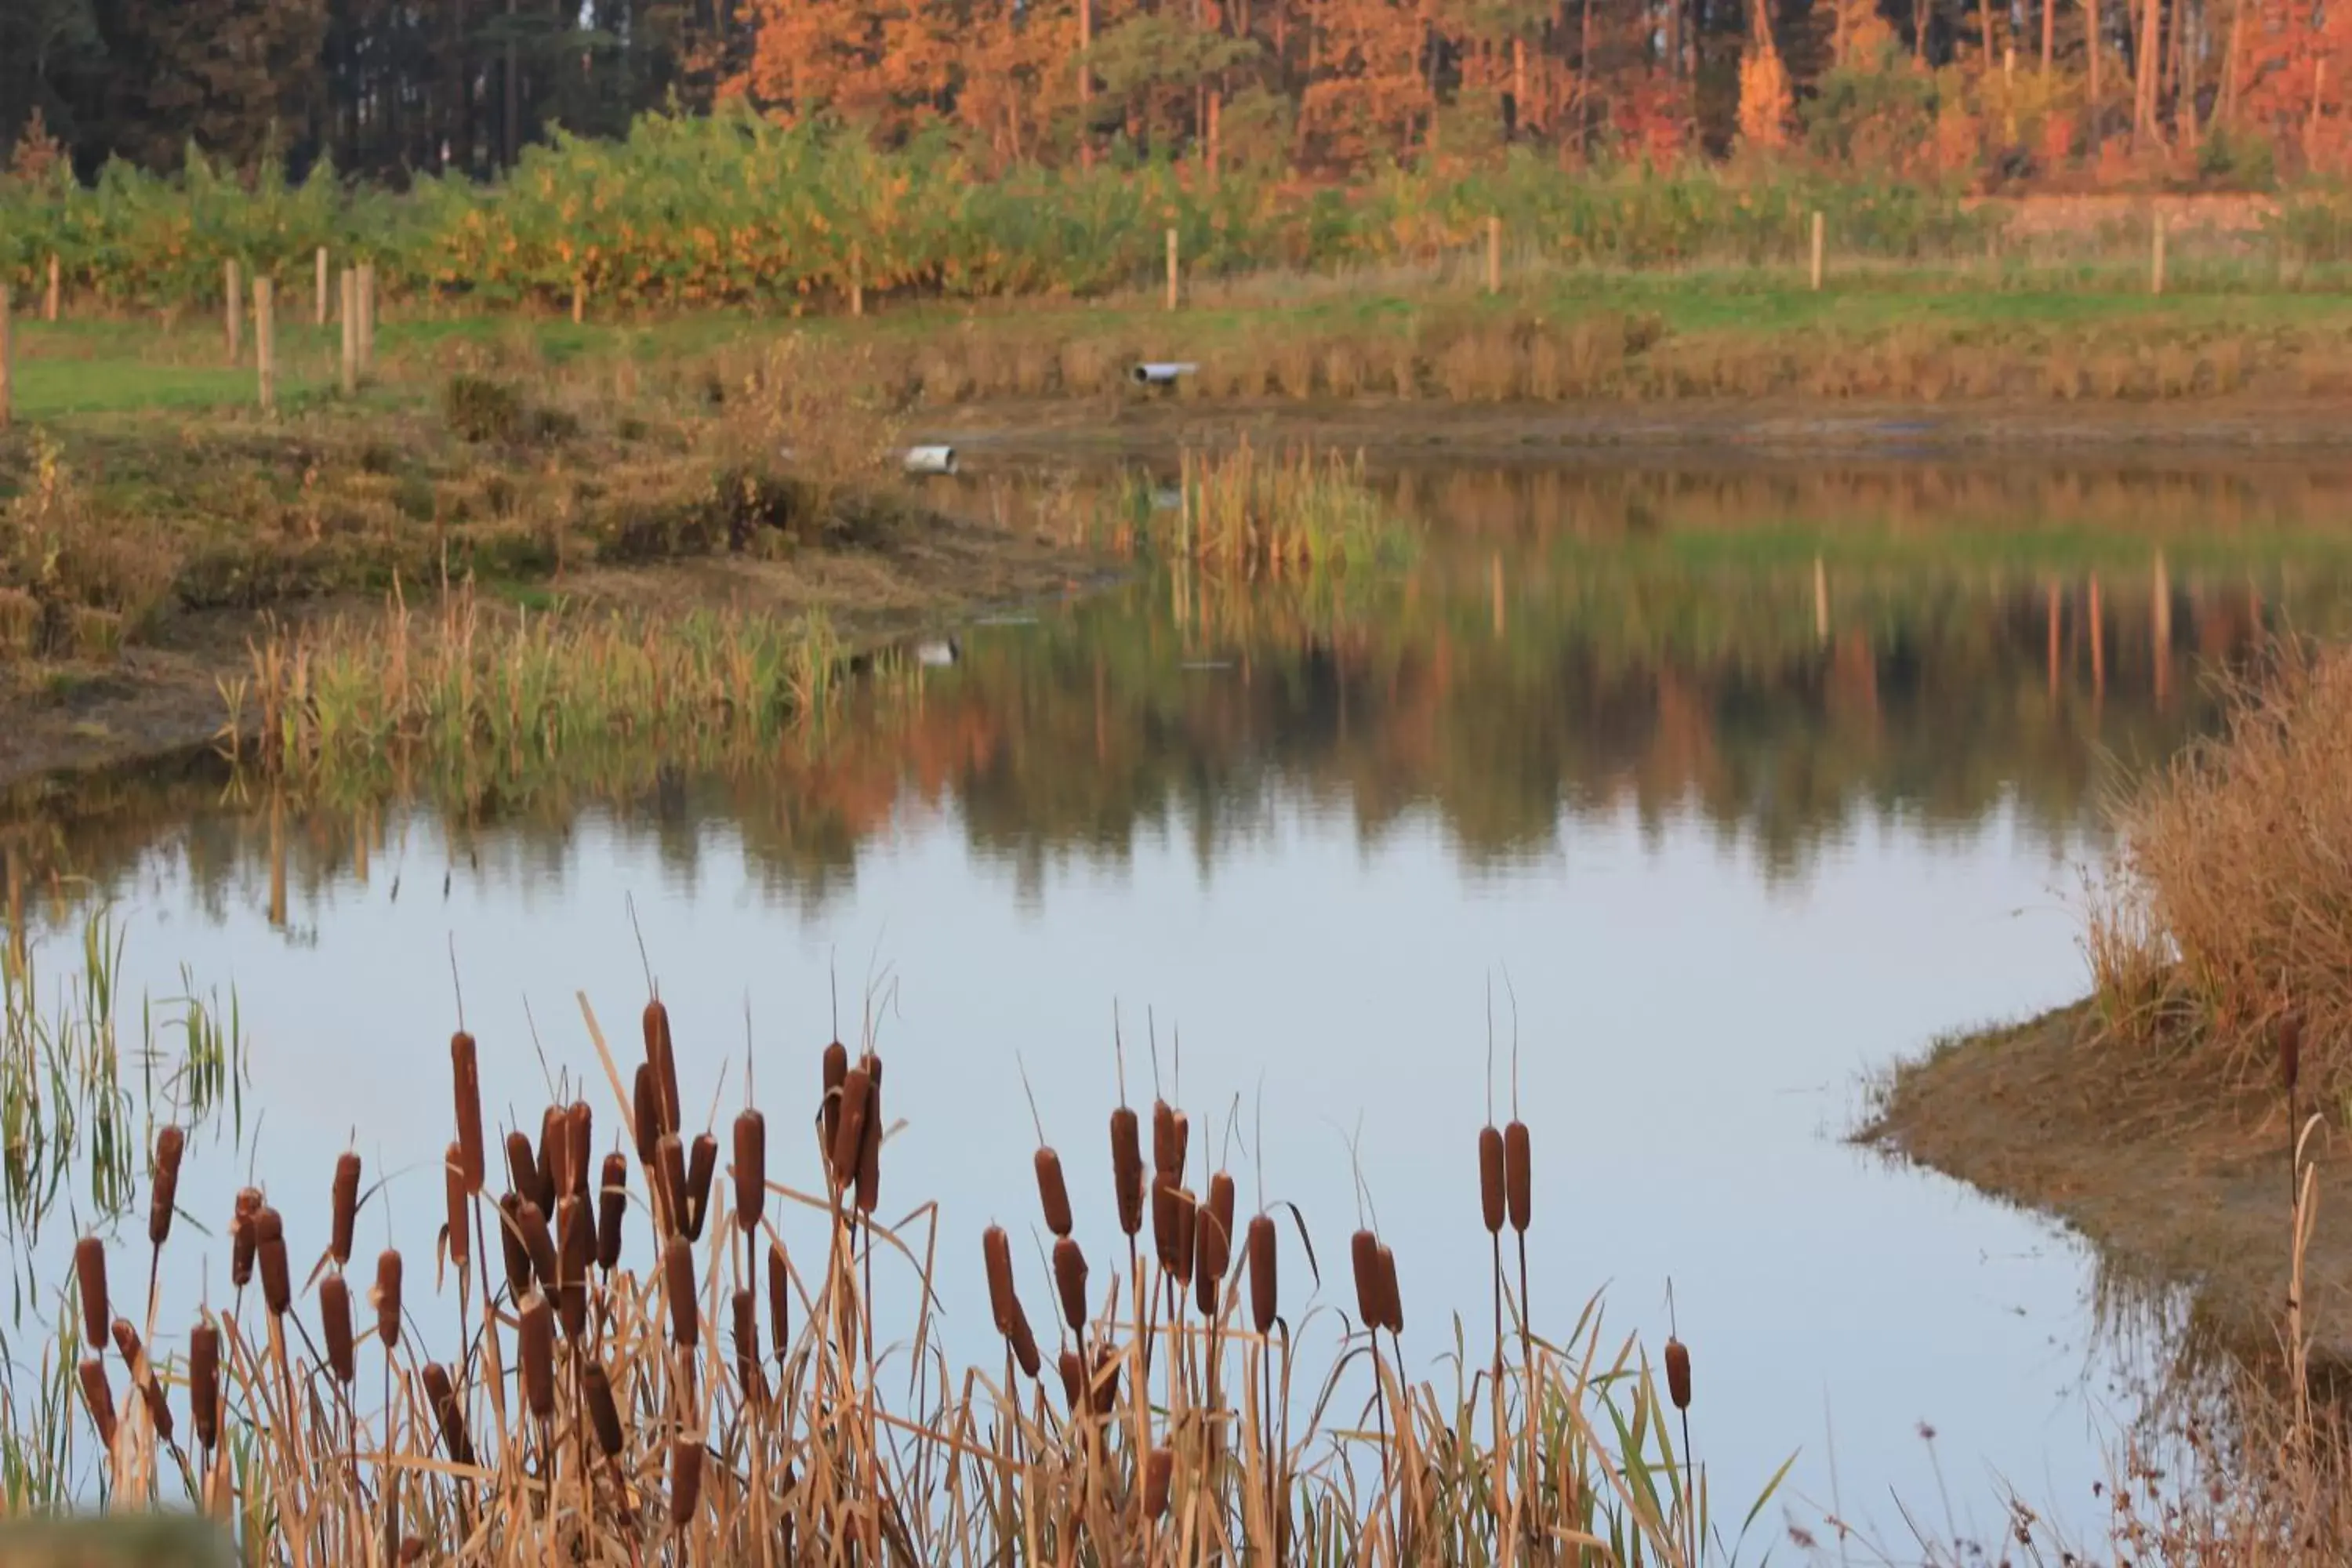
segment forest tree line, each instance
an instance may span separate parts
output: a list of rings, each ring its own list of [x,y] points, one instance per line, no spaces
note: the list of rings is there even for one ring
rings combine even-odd
[[[152,171],[176,170],[190,145],[247,172],[265,162],[396,184],[419,174],[492,176],[556,129],[613,136],[648,110],[698,112],[733,97],[781,120],[844,120],[892,142],[940,126],[995,167],[1143,156],[1338,178],[1397,161],[1472,157],[1514,144],[1573,160],[1795,146],[1876,174],[2089,184],[2161,174],[2261,184],[2276,170],[2331,166],[2352,118],[2352,12],[2281,0],[0,0],[0,155],[67,156],[85,176],[113,157]]]

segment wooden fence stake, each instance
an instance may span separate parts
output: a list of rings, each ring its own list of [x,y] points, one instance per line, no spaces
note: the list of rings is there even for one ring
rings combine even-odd
[[[583,276],[575,275],[572,287],[572,321],[576,326],[584,321],[586,289]]]
[[[376,312],[377,308],[374,268],[373,262],[362,262],[358,269],[359,368],[362,375],[373,374],[375,343]]]
[[[228,363],[233,365],[239,362],[241,352],[242,326],[242,300],[239,264],[233,258],[224,262],[224,321]]]
[[[315,324],[323,328],[329,318],[329,252],[327,247],[321,246],[315,250]]]
[[[342,395],[348,398],[356,395],[358,376],[358,343],[357,275],[354,268],[347,266],[340,273],[340,310],[341,332],[341,381]]]
[[[2164,290],[2166,265],[2166,222],[2162,210],[2156,210],[2152,218],[2151,290],[2153,295],[2161,295]]]
[[[12,306],[10,287],[0,281],[0,429],[7,428],[12,419],[13,375],[13,331],[11,313]]]
[[[1811,288],[1817,292],[1822,289],[1824,264],[1824,215],[1817,209],[1811,216]]]
[[[853,244],[849,258],[850,273],[850,298],[851,312],[854,318],[862,318],[864,311],[864,298],[862,259],[862,247]]]
[[[46,321],[53,323],[59,320],[61,301],[61,268],[58,257],[54,252],[48,259],[47,291],[44,314]]]
[[[1179,239],[1177,228],[1171,226],[1165,232],[1166,268],[1165,309],[1171,313],[1179,308]]]
[[[274,333],[274,280],[268,276],[255,278],[253,284],[253,298],[259,405],[265,415],[275,413]]]
[[[1502,221],[1498,216],[1490,215],[1486,223],[1486,291],[1491,295],[1499,294],[1501,277],[1501,247]]]

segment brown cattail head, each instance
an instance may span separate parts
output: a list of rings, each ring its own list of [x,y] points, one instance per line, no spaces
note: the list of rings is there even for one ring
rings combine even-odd
[[[153,1370],[133,1325],[127,1319],[117,1317],[111,1324],[111,1336],[125,1363],[132,1389],[139,1393],[150,1414],[152,1423],[158,1437],[168,1444],[173,1436],[173,1419],[164,1391]]]
[[[502,1255],[510,1299],[518,1301],[530,1290],[531,1266],[530,1255],[521,1232],[520,1211],[524,1199],[509,1192],[498,1199]]]
[[[1206,1199],[1206,1211],[1216,1219],[1223,1258],[1230,1259],[1234,1231],[1235,1184],[1228,1172],[1218,1172],[1212,1175]]]
[[[1199,1208],[1195,1196],[1189,1188],[1172,1187],[1174,1233],[1171,1272],[1180,1289],[1190,1288],[1194,1276]]]
[[[565,1192],[576,1196],[587,1196],[593,1159],[593,1111],[585,1100],[575,1100],[565,1111]]]
[[[551,1104],[544,1109],[536,1150],[536,1163],[538,1173],[538,1200],[551,1211],[558,1197],[570,1187],[570,1143],[567,1116],[564,1108]]]
[[[453,1464],[468,1465],[474,1463],[474,1454],[465,1425],[465,1415],[446,1369],[439,1363],[428,1363],[422,1374],[429,1405],[438,1426],[446,1456]]]
[[[1677,1338],[1670,1336],[1664,1348],[1664,1357],[1670,1397],[1677,1411],[1687,1411],[1692,1396],[1691,1364],[1687,1347]]]
[[[879,1201],[879,1152],[884,1133],[882,1063],[878,1057],[870,1052],[862,1059],[869,1079],[868,1099],[859,1144],[856,1187],[856,1206],[858,1212],[870,1217]]]
[[[527,1405],[535,1417],[544,1423],[552,1419],[555,1405],[554,1373],[554,1313],[545,1295],[535,1291],[524,1299],[519,1310],[519,1334],[520,1379]]]
[[[699,1323],[693,1258],[690,1246],[682,1236],[672,1236],[664,1247],[665,1285],[668,1296],[673,1341],[679,1349],[690,1350],[698,1346]]]
[[[1096,1413],[1099,1415],[1108,1415],[1118,1408],[1119,1363],[1118,1352],[1108,1344],[1098,1344],[1095,1352],[1091,1380]]]
[[[1277,1314],[1278,1293],[1276,1233],[1272,1216],[1261,1213],[1251,1220],[1247,1235],[1247,1257],[1253,1325],[1257,1334],[1265,1335],[1274,1328]]]
[[[1367,1229],[1360,1229],[1351,1236],[1350,1260],[1360,1320],[1367,1330],[1379,1329],[1383,1323],[1378,1286],[1380,1245],[1374,1234]]]
[[[462,1271],[470,1259],[468,1194],[470,1191],[463,1166],[463,1152],[454,1141],[448,1147],[445,1163],[445,1219],[444,1240],[449,1259]]]
[[[1065,1394],[1066,1406],[1074,1415],[1091,1407],[1087,1396],[1087,1373],[1084,1358],[1075,1350],[1064,1349],[1058,1357],[1058,1369]]]
[[[1031,1325],[1016,1299],[1013,1308],[1014,1316],[1010,1336],[1011,1347],[1024,1375],[1033,1380],[1039,1378],[1043,1363],[1041,1352]]]
[[[1478,1135],[1478,1164],[1483,1225],[1491,1236],[1499,1236],[1506,1217],[1504,1136],[1498,1128],[1489,1125],[1480,1129]]]
[[[188,1373],[193,1426],[199,1445],[207,1451],[217,1447],[221,1397],[219,1375],[220,1332],[209,1320],[198,1322],[191,1332]]]
[[[788,1257],[779,1243],[770,1247],[767,1262],[767,1275],[772,1339],[780,1360],[785,1355],[790,1341],[790,1283]]]
[[[461,1171],[467,1192],[478,1194],[483,1190],[486,1170],[481,1100],[476,1041],[470,1034],[459,1029],[451,1039],[457,1143],[462,1154]]]
[[[184,1147],[184,1132],[179,1126],[167,1124],[158,1131],[155,1145],[148,1231],[151,1246],[160,1247],[167,1241],[176,1206],[176,1189]]]
[[[601,1363],[590,1360],[583,1374],[583,1390],[592,1428],[600,1451],[608,1458],[617,1457],[621,1453],[623,1436],[619,1415],[608,1375]]]
[[[1163,1173],[1155,1174],[1153,1182],[1151,1214],[1155,1255],[1162,1271],[1172,1276],[1178,1270],[1177,1246],[1178,1238],[1177,1195],[1179,1189],[1176,1179]]]
[[[2282,1021],[2278,1033],[2278,1044],[2283,1086],[2291,1101],[2298,1090],[2303,1027],[2300,1014],[2290,1012]]]
[[[656,1216],[664,1237],[681,1233],[685,1223],[688,1188],[684,1147],[677,1134],[663,1132],[656,1143],[654,1168],[659,1184]]]
[[[402,1330],[404,1268],[402,1255],[395,1249],[388,1248],[380,1253],[373,1300],[377,1315],[377,1329],[380,1344],[387,1357],[398,1349]]]
[[[319,1280],[318,1300],[328,1363],[337,1382],[349,1386],[355,1376],[352,1311],[348,1285],[342,1273],[331,1271]]]
[[[527,1199],[519,1203],[516,1218],[530,1259],[533,1279],[551,1291],[559,1281],[559,1261],[551,1230],[546,1215],[536,1203]]]
[[[600,1183],[597,1235],[597,1260],[600,1268],[609,1274],[617,1265],[622,1245],[622,1227],[626,1213],[626,1179],[628,1164],[625,1156],[616,1152],[604,1156]]]
[[[110,1388],[101,1360],[94,1357],[81,1360],[78,1371],[83,1400],[99,1435],[102,1446],[110,1449],[114,1442],[117,1427],[116,1413]]]
[[[756,1293],[752,1289],[740,1288],[733,1291],[730,1301],[736,1368],[739,1387],[746,1402],[754,1401],[764,1388],[759,1372],[760,1352],[758,1341]]]
[[[1070,1202],[1058,1154],[1051,1147],[1041,1147],[1034,1155],[1034,1165],[1045,1225],[1055,1237],[1068,1237],[1074,1229]]]
[[[870,1074],[863,1064],[849,1069],[839,1092],[839,1119],[830,1151],[829,1161],[835,1184],[845,1190],[855,1185],[865,1134],[867,1103],[872,1089]]]
[[[517,1195],[535,1203],[539,1201],[541,1191],[540,1173],[535,1149],[527,1134],[518,1130],[507,1134],[504,1144],[509,1166],[509,1190]]]
[[[558,1277],[555,1305],[566,1339],[580,1340],[586,1331],[589,1279],[596,1261],[596,1233],[586,1199],[569,1194],[559,1200],[556,1230]]]
[[[635,1070],[632,1096],[633,1129],[637,1154],[641,1162],[650,1164],[655,1161],[657,1143],[662,1132],[659,1094],[654,1069],[649,1063],[639,1065]]]
[[[1087,1266],[1081,1247],[1072,1236],[1063,1236],[1055,1243],[1053,1254],[1053,1265],[1057,1292],[1065,1319],[1073,1335],[1082,1340],[1088,1316]]]
[[[241,1190],[236,1196],[231,1227],[232,1247],[231,1281],[235,1289],[243,1289],[251,1280],[257,1241],[254,1221],[264,1197],[258,1189],[248,1187]]]
[[[699,1241],[702,1235],[716,1168],[718,1147],[715,1138],[707,1132],[695,1136],[686,1179],[685,1229],[689,1239]]]
[[[984,1260],[993,1323],[1001,1334],[1011,1336],[1014,1317],[1019,1310],[1014,1286],[1009,1237],[1000,1226],[991,1226],[983,1233]]]
[[[647,1003],[642,1018],[647,1064],[655,1068],[662,1131],[675,1132],[681,1130],[680,1103],[673,1041],[667,1007],[656,998]]]
[[[1173,1451],[1164,1447],[1152,1447],[1146,1456],[1144,1485],[1144,1509],[1148,1517],[1157,1521],[1164,1519],[1168,1511],[1173,1472]]]
[[[670,1521],[673,1530],[681,1530],[693,1519],[698,1511],[702,1481],[704,1453],[703,1446],[697,1440],[682,1437],[673,1441],[670,1458]]]
[[[1375,1279],[1380,1314],[1377,1326],[1385,1328],[1392,1334],[1401,1334],[1404,1325],[1397,1268],[1392,1252],[1386,1245],[1381,1245],[1377,1250],[1377,1269]]]
[[[256,1215],[257,1254],[266,1306],[274,1317],[282,1317],[290,1310],[291,1293],[289,1261],[284,1236],[282,1218],[275,1208],[265,1205]]]
[[[849,1064],[847,1048],[836,1039],[825,1047],[822,1058],[822,1088],[823,1095],[821,1121],[823,1152],[829,1162],[837,1136],[840,1116],[842,1092],[845,1089]]]
[[[1164,1100],[1155,1100],[1153,1110],[1153,1169],[1155,1176],[1181,1178],[1185,1161],[1184,1138],[1185,1127],[1183,1116]]]
[[[1219,1309],[1221,1289],[1230,1265],[1232,1253],[1230,1207],[1234,1199],[1231,1176],[1221,1172],[1212,1178],[1209,1202],[1202,1205],[1196,1220],[1193,1278],[1197,1303],[1204,1316],[1214,1318]],[[1227,1213],[1222,1217],[1219,1213],[1221,1184],[1223,1204]]]
[[[352,1248],[362,1171],[361,1158],[356,1152],[347,1152],[338,1157],[331,1190],[332,1223],[330,1249],[338,1268],[347,1267]]]
[[[740,1228],[747,1237],[758,1230],[763,1213],[765,1184],[765,1130],[763,1115],[757,1109],[746,1109],[736,1117],[733,1128],[733,1179],[736,1219]]]
[[[102,1350],[107,1342],[109,1323],[111,1314],[103,1244],[95,1237],[85,1237],[78,1240],[75,1250],[75,1269],[87,1344],[93,1350]]]
[[[1509,1222],[1516,1232],[1524,1236],[1531,1222],[1531,1151],[1528,1129],[1524,1122],[1515,1120],[1505,1128],[1505,1173]]]
[[[1144,1174],[1140,1148],[1139,1118],[1133,1110],[1123,1105],[1111,1113],[1110,1132],[1116,1194],[1121,1232],[1132,1240],[1140,1232],[1143,1218]]]

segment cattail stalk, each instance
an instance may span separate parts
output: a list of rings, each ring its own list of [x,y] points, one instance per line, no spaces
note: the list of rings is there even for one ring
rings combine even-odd
[[[348,1390],[356,1375],[352,1307],[348,1285],[342,1273],[332,1270],[320,1279],[317,1295],[328,1363],[335,1380]]]
[[[706,1132],[694,1138],[686,1181],[684,1227],[688,1239],[698,1241],[702,1234],[716,1169],[718,1148],[716,1139]]]
[[[736,1117],[733,1131],[733,1170],[735,1211],[738,1226],[747,1239],[758,1230],[763,1215],[765,1186],[765,1127],[763,1115],[757,1109],[747,1109]]]
[[[473,1037],[461,1029],[453,1035],[451,1044],[457,1142],[463,1157],[461,1168],[467,1192],[478,1194],[482,1191],[486,1173],[484,1140],[477,1045]]]
[[[597,1237],[597,1260],[600,1268],[608,1274],[616,1268],[622,1246],[622,1228],[627,1207],[626,1189],[627,1160],[616,1152],[604,1156],[600,1183]]]
[[[290,1268],[280,1214],[267,1204],[254,1215],[257,1252],[266,1307],[273,1317],[282,1319],[291,1306]]]
[[[1122,1106],[1111,1112],[1110,1131],[1116,1198],[1121,1232],[1132,1242],[1142,1228],[1144,1186],[1139,1119],[1134,1110]]]
[[[217,1447],[221,1396],[219,1374],[220,1354],[220,1333],[216,1325],[208,1320],[198,1322],[191,1332],[188,1373],[193,1426],[198,1444],[207,1453]]]
[[[552,1421],[555,1410],[554,1363],[554,1314],[546,1297],[535,1291],[522,1301],[519,1314],[519,1336],[520,1379],[527,1404],[535,1418],[544,1425]]]
[[[464,1164],[464,1154],[460,1144],[453,1142],[448,1147],[445,1163],[445,1224],[443,1241],[448,1257],[462,1279],[470,1259],[470,1230],[468,1210],[469,1185]]]
[[[263,1204],[263,1195],[258,1189],[248,1187],[241,1190],[236,1196],[231,1226],[232,1247],[231,1279],[234,1288],[241,1291],[249,1284],[253,1273],[257,1245],[257,1215]]]
[[[1058,1153],[1049,1147],[1041,1147],[1034,1155],[1034,1162],[1044,1216],[1048,1231],[1058,1238],[1069,1238],[1074,1227],[1070,1201]]]
[[[398,1350],[402,1331],[404,1268],[402,1255],[395,1249],[387,1248],[380,1254],[373,1300],[377,1314],[379,1341],[384,1354],[388,1357]]]
[[[362,1173],[362,1160],[356,1152],[347,1152],[338,1157],[331,1192],[332,1222],[330,1250],[338,1268],[347,1267],[352,1248]]]
[[[75,1270],[87,1346],[94,1351],[105,1348],[111,1313],[103,1244],[95,1237],[85,1237],[78,1240],[75,1250]]]
[[[184,1132],[179,1126],[168,1124],[159,1130],[156,1140],[148,1228],[151,1247],[160,1249],[167,1241],[176,1206],[176,1191],[184,1146]]]

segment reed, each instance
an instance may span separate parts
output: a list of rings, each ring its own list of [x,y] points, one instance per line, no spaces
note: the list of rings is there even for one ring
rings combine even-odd
[[[458,1158],[457,1166],[467,1191],[478,1194],[482,1191],[486,1172],[477,1042],[473,1036],[461,1029],[453,1034],[451,1043]]]
[[[362,1175],[362,1159],[356,1152],[348,1152],[338,1157],[331,1194],[331,1229],[329,1252],[339,1269],[348,1266],[352,1250]]]
[[[688,1239],[698,1241],[701,1238],[717,1164],[718,1145],[715,1138],[706,1132],[693,1139],[684,1187],[684,1231]]]
[[[338,1270],[322,1276],[317,1287],[318,1305],[328,1367],[337,1383],[348,1389],[356,1376],[352,1305],[348,1283]]]
[[[177,1124],[168,1124],[157,1131],[148,1225],[150,1245],[160,1249],[168,1240],[175,1211],[179,1172],[184,1151],[185,1134]]]

